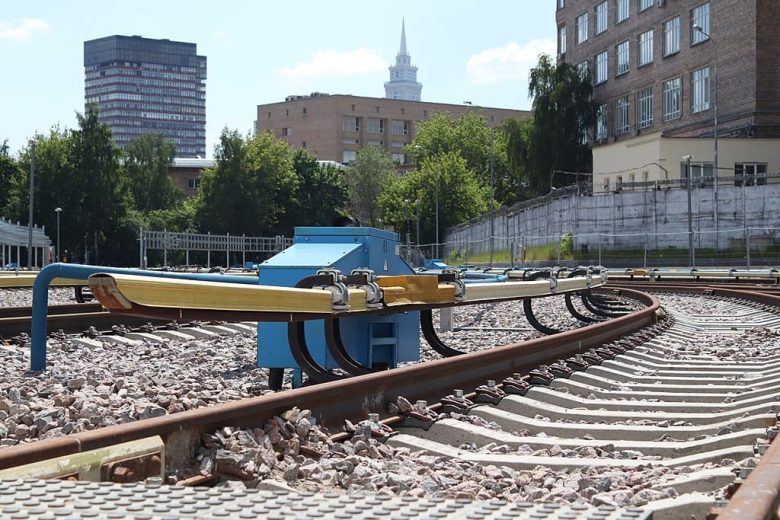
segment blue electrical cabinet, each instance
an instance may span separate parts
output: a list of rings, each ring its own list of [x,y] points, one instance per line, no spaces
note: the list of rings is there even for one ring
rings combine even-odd
[[[315,274],[321,268],[337,269],[346,276],[355,268],[369,268],[378,276],[397,275],[411,275],[415,272],[399,255],[399,242],[397,233],[366,227],[297,227],[292,246],[259,265],[259,283],[263,285],[293,287],[302,279]],[[340,322],[342,340],[350,355],[366,367],[395,367],[399,362],[419,360],[419,311],[394,314],[343,318]],[[299,368],[289,348],[286,323],[262,323],[258,324],[257,366],[268,368]],[[305,324],[306,340],[309,351],[319,364],[328,369],[339,368],[326,348],[323,320],[310,320]]]

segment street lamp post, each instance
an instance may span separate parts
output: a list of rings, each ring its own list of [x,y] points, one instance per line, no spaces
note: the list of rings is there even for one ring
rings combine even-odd
[[[403,202],[403,208],[405,224],[406,240],[406,257],[407,261],[411,262],[411,244],[410,240],[411,234],[411,220],[410,215],[409,200],[405,199]]]
[[[714,115],[713,127],[714,141],[714,171],[713,175],[714,179],[713,193],[714,199],[714,217],[716,236],[716,251],[719,245],[719,237],[718,192],[718,118],[719,114],[718,101],[719,94],[718,83],[718,51],[716,41],[700,25],[693,25],[693,29],[705,36],[712,41],[714,53]]]
[[[419,218],[420,214],[419,209],[420,201],[418,197],[415,201],[415,206],[416,210],[415,214],[416,218],[416,243],[418,250],[420,246],[420,220]]]
[[[29,185],[29,202],[28,225],[28,260],[27,264],[28,270],[32,270],[33,246],[33,220],[34,198],[34,186],[35,164],[35,147],[36,143],[33,139],[29,141],[31,155],[31,159]]]
[[[439,206],[440,174],[437,169],[436,174],[435,201],[435,257],[438,258],[439,254]],[[428,150],[423,147],[419,145],[415,145],[415,149],[420,150],[427,152]],[[418,233],[419,236],[419,230]]]
[[[61,261],[60,254],[60,214],[62,211],[62,207],[56,207],[55,210],[57,217],[56,223],[57,225],[57,233],[56,256],[56,261],[59,262]]]
[[[686,162],[687,181],[686,184],[687,193],[688,233],[689,255],[689,264],[692,269],[695,265],[695,253],[693,236],[692,215],[692,190],[691,167],[692,155],[687,155],[682,157]]]
[[[489,243],[490,249],[490,267],[493,267],[494,249],[494,214],[495,210],[494,197],[495,193],[494,186],[494,172],[493,149],[494,139],[493,128],[490,128],[490,152],[489,159],[490,201],[490,239]]]

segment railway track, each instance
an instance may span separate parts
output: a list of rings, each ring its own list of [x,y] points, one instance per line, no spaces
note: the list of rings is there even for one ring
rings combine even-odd
[[[77,484],[6,479],[0,482],[0,514],[14,514],[19,504],[52,510],[40,497],[53,492],[64,498],[63,511],[104,514],[131,506],[160,515],[238,517],[241,513],[272,517],[371,517],[399,515],[423,518],[686,518],[703,518],[712,511],[731,514],[720,508],[734,486],[750,473],[765,474],[753,454],[764,452],[776,430],[776,375],[780,370],[780,346],[773,332],[780,324],[774,294],[742,288],[686,287],[687,297],[655,284],[652,295],[621,287],[621,295],[642,303],[642,310],[580,329],[486,351],[140,421],[0,450],[0,468],[16,471],[24,463],[46,467],[45,459],[158,437],[170,480],[231,487],[206,490],[164,486],[155,478],[145,484]],[[343,493],[345,488],[372,496],[359,498],[323,493],[322,481]],[[424,473],[429,480],[412,478],[404,468]],[[751,342],[749,352],[741,352],[737,340]],[[162,462],[145,466],[160,473]],[[125,460],[151,460],[146,458],[125,455]],[[147,476],[135,468],[135,478]],[[242,461],[241,452],[253,454]]]

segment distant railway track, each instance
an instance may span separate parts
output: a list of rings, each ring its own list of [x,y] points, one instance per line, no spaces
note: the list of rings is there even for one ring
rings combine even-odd
[[[52,305],[48,307],[48,326],[50,331],[57,331],[61,330],[66,333],[77,333],[85,331],[92,326],[99,330],[110,329],[114,325],[123,325],[129,327],[137,327],[150,322],[157,325],[167,323],[162,320],[155,320],[112,314],[104,310],[100,304],[77,304]],[[29,333],[31,327],[32,307],[0,307],[0,339],[8,339],[23,333]]]

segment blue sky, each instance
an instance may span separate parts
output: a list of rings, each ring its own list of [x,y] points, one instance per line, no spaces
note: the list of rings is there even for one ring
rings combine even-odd
[[[555,52],[555,0],[397,0],[390,2],[339,0],[256,1],[224,0],[219,2],[166,0],[121,2],[82,0],[0,0],[0,141],[7,139],[14,153],[36,132],[47,132],[51,126],[75,127],[75,111],[83,112],[83,41],[114,34],[137,35],[197,43],[198,53],[208,58],[207,101],[207,149],[210,157],[222,127],[250,132],[258,104],[282,101],[287,95],[322,92],[384,97],[383,83],[389,78],[388,66],[394,62],[400,43],[401,20],[405,17],[408,49],[423,85],[422,100],[457,104],[467,100],[476,105],[521,109],[530,108],[526,88],[528,71],[540,52]]]

